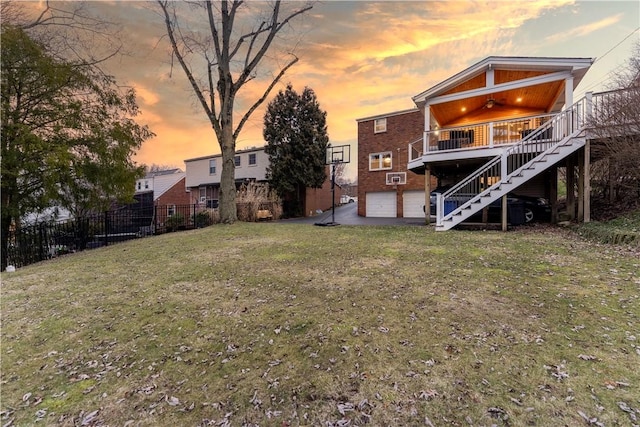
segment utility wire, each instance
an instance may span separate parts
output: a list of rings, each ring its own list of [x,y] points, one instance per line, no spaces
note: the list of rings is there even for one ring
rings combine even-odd
[[[625,37],[601,56],[597,58],[594,62],[594,64],[598,62],[606,56],[632,36],[632,35],[640,30],[640,27],[633,30]],[[595,87],[605,81],[608,77],[614,73],[614,71],[610,71],[604,76],[599,80],[593,83],[581,91],[587,92],[591,89]]]

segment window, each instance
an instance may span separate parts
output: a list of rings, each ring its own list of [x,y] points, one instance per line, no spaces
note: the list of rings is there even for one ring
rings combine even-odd
[[[241,159],[239,155],[235,156],[234,159],[235,167],[240,167],[241,165]]]
[[[137,184],[137,189],[140,190],[141,190],[141,183],[139,180]]]
[[[255,153],[251,153],[250,155],[249,153],[249,165],[251,166],[255,166],[257,163],[256,155]]]
[[[380,119],[376,119],[374,122],[374,133],[379,133],[386,132],[387,128],[387,120],[386,118],[382,118]]]
[[[369,165],[369,170],[383,170],[392,169],[392,156],[391,152],[384,152],[382,153],[376,153],[370,154]]]
[[[210,160],[209,161],[209,174],[211,175],[215,175],[216,173],[216,159],[212,159]]]
[[[167,216],[170,217],[176,214],[176,209],[175,205],[168,205],[167,208]]]
[[[149,187],[149,182],[145,180],[145,189],[148,189]]]

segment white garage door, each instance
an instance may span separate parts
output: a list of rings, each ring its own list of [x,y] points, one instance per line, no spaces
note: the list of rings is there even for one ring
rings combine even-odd
[[[425,205],[425,192],[421,190],[417,191],[407,191],[403,193],[403,217],[408,218],[424,218],[425,214],[423,210],[423,206]]]
[[[396,202],[396,191],[390,192],[372,192],[366,194],[366,217],[396,217],[397,213]]]

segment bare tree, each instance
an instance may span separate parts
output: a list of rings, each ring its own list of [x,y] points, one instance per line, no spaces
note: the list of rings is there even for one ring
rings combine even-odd
[[[222,170],[220,188],[220,218],[223,223],[234,223],[237,218],[235,199],[236,195],[234,158],[237,138],[250,116],[265,100],[272,89],[281,78],[299,59],[292,52],[288,52],[288,58],[282,62],[259,98],[247,107],[236,126],[234,122],[234,111],[238,93],[243,86],[257,77],[258,67],[265,59],[277,36],[288,28],[291,20],[311,9],[312,5],[308,3],[289,3],[297,8],[287,12],[281,10],[281,0],[270,3],[252,3],[252,5],[269,5],[270,9],[263,19],[248,12],[249,3],[241,0],[221,1],[217,10],[211,1],[188,4],[197,10],[190,16],[203,16],[207,21],[200,28],[206,27],[204,38],[195,25],[193,31],[189,31],[186,26],[180,26],[186,15],[179,15],[176,8],[181,5],[177,2],[158,0],[164,19],[173,54],[183,69],[199,102],[203,108],[215,132],[222,154]],[[252,27],[245,22],[253,17],[257,18]],[[198,66],[202,67],[202,75],[195,72]]]
[[[32,39],[46,46],[47,53],[54,58],[72,62],[78,66],[90,66],[102,73],[100,66],[107,60],[119,54],[123,54],[123,42],[120,37],[120,25],[98,16],[91,11],[89,3],[81,1],[65,2],[51,2],[47,0],[36,7],[35,3],[27,3],[32,7],[25,7],[25,2],[10,0],[3,0],[0,4],[0,13],[3,22],[27,32]]]
[[[631,208],[640,200],[640,140],[640,43],[636,43],[631,56],[625,67],[621,67],[612,80],[614,89],[599,95],[599,102],[594,106],[595,112],[591,125],[591,130],[594,142],[591,146],[592,154],[597,161],[592,165],[592,186],[594,199],[604,204],[598,211],[604,212],[625,210],[625,206]]]

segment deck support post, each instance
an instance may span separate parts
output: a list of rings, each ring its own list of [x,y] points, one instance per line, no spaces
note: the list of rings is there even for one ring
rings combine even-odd
[[[586,139],[584,149],[584,160],[583,164],[584,172],[584,222],[586,223],[590,222],[590,195],[591,191],[590,184],[590,143],[589,139]]]
[[[501,220],[502,218],[501,225],[502,231],[507,231],[507,218],[508,214],[507,203],[507,196],[506,194],[502,196],[501,211],[502,209],[501,216]]]
[[[566,191],[567,211],[569,218],[571,221],[575,220],[575,214],[576,210],[575,201],[575,157],[572,155],[567,158],[566,167]]]
[[[578,167],[579,170],[578,175],[578,220],[585,223],[590,222],[590,144],[588,138],[585,142],[584,149],[579,152]]]
[[[578,152],[578,177],[577,188],[578,198],[577,215],[577,219],[580,223],[584,221],[584,208],[585,204],[584,202],[585,198],[584,175],[584,148]]]
[[[556,224],[558,221],[558,170],[557,166],[552,166],[549,171],[550,177],[549,181],[550,187],[551,218],[551,223]]]
[[[428,226],[430,223],[430,204],[431,182],[431,173],[430,166],[426,166],[425,171],[425,201],[424,199],[425,222]]]

